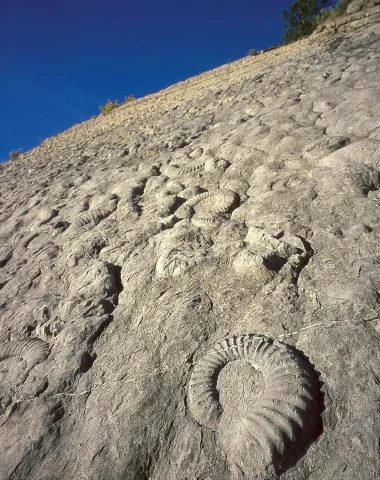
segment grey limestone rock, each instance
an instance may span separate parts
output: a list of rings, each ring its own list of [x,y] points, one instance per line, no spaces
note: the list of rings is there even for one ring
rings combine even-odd
[[[0,480],[107,480],[280,480],[380,479],[380,349],[380,26],[376,2],[356,1],[334,25],[325,25],[307,39],[234,62],[113,110],[43,142],[39,147],[0,167]]]

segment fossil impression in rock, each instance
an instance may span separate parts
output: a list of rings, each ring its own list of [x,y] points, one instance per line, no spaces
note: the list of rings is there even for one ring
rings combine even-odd
[[[72,223],[71,228],[77,229],[81,229],[83,228],[87,230],[93,228],[101,222],[104,219],[116,211],[119,199],[118,195],[114,193],[98,197],[92,204],[92,207],[88,210],[78,215],[73,219]],[[132,196],[131,200],[133,200],[133,195],[130,190],[128,193]]]
[[[228,338],[217,344],[197,363],[193,371],[189,385],[189,408],[194,418],[200,425],[217,431],[224,449],[230,462],[249,475],[277,474],[283,471],[300,458],[307,447],[321,433],[321,404],[320,383],[310,363],[302,356],[283,343],[260,335],[247,334]],[[241,361],[251,366],[262,375],[264,385],[260,385],[261,393],[243,416],[236,413],[236,418],[223,419],[223,408],[219,400],[218,378],[222,369],[230,362]]]
[[[203,226],[220,224],[219,215],[227,213],[232,206],[236,201],[237,197],[236,193],[226,189],[216,189],[196,195],[185,202],[174,214],[179,218],[188,218],[192,217],[192,223],[197,226]],[[199,203],[199,210],[195,212],[194,208],[197,207]]]
[[[95,209],[87,211],[77,216],[73,221],[72,226],[76,228],[87,228],[89,229],[94,227],[102,220],[108,217],[112,213],[116,210],[116,204],[114,209],[113,207]]]
[[[160,168],[161,172],[165,175],[169,177],[177,177],[192,173],[202,169],[205,164],[207,159],[201,159],[194,162],[189,165],[185,165],[181,166],[173,164],[174,165],[165,165]]]
[[[308,160],[318,160],[324,157],[337,150],[346,146],[351,143],[350,138],[345,136],[339,136],[337,137],[325,137],[313,142],[309,144],[303,149],[302,154],[303,157]]]
[[[38,338],[27,338],[29,339],[11,341],[0,345],[0,362],[8,358],[16,356],[23,358],[27,364],[27,372],[29,372],[32,367],[46,358],[49,351],[49,345]]]
[[[28,247],[31,242],[36,238],[37,238],[39,234],[37,233],[32,233],[25,238],[20,241],[17,246],[14,250],[12,255],[16,258],[22,258],[27,252]]]
[[[273,277],[273,273],[265,266],[264,257],[261,255],[255,254],[247,250],[243,250],[237,254],[233,262],[233,267],[237,273],[245,275],[249,275],[255,278],[258,282],[262,283],[266,283],[270,281]]]
[[[181,275],[184,273],[190,268],[203,262],[204,260],[204,254],[203,250],[199,248],[195,250],[185,248],[184,250],[176,249],[167,249],[162,252],[158,258],[156,265],[156,275],[160,278],[176,277]]]
[[[218,171],[224,172],[229,164],[230,163],[223,159],[218,159],[211,157],[205,163],[204,168],[206,172],[214,172],[220,170]]]
[[[162,278],[169,277],[173,277],[178,276],[185,272],[188,268],[188,259],[184,256],[182,252],[169,250],[160,255],[157,262],[156,266],[156,270],[157,276]]]

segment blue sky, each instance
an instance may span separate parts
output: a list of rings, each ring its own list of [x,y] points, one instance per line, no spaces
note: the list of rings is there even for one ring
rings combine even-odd
[[[0,0],[0,161],[7,160],[9,152],[20,148],[26,151],[40,144],[43,140],[99,113],[99,105],[104,105],[108,98],[122,100],[130,94],[140,97],[159,90],[189,77],[245,56],[251,47],[259,50],[281,42],[283,31],[282,10],[289,7],[294,0],[269,0],[265,1],[247,0],[195,0],[189,1],[169,0]]]

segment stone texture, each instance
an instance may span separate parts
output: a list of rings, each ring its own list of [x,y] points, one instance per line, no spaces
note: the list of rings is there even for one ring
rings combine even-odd
[[[380,397],[380,250],[380,31],[376,2],[362,2],[360,9],[307,39],[234,62],[77,125],[0,168],[0,410],[1,480],[131,479],[136,480],[379,479]],[[236,339],[264,338],[259,357],[248,357],[243,348],[237,356]],[[217,428],[207,425],[207,405],[217,405],[221,420]],[[201,375],[201,397],[194,396],[196,373],[211,365],[210,376]],[[224,360],[213,363],[213,355],[223,355]]]

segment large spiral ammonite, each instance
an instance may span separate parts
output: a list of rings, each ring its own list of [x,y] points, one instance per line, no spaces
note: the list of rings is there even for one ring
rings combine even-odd
[[[227,456],[246,473],[255,475],[270,471],[277,472],[282,471],[304,454],[305,448],[321,433],[321,416],[322,406],[319,380],[310,363],[300,354],[282,342],[270,339],[264,336],[249,334],[228,338],[217,344],[195,365],[189,385],[189,408],[194,418],[200,425],[216,431],[220,434],[222,444],[227,451]],[[250,364],[264,379],[260,394],[248,412],[243,417],[223,419],[223,410],[219,400],[218,377],[222,369],[230,362],[240,361]]]

